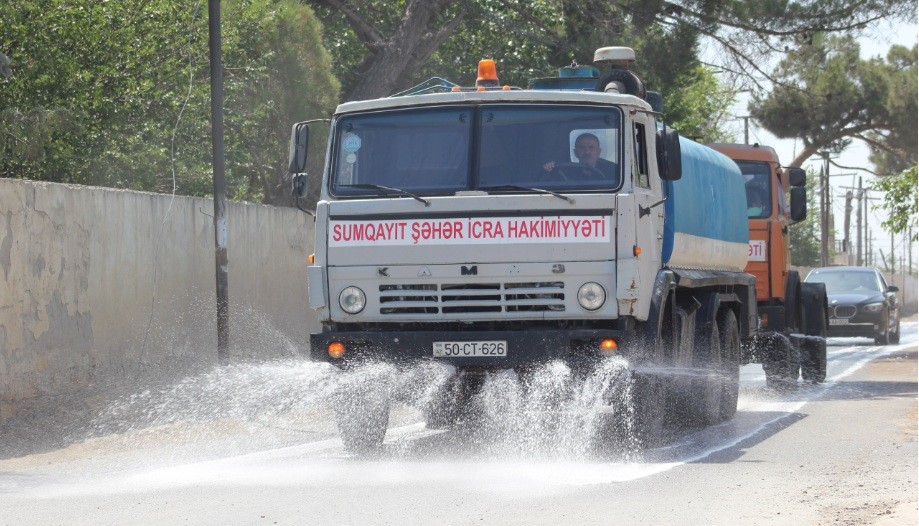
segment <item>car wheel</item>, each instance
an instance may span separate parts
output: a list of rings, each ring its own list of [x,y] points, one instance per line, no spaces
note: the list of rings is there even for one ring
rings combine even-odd
[[[894,344],[900,344],[900,338],[901,332],[899,316],[898,316],[896,321],[895,330],[890,336],[890,342]]]
[[[888,314],[888,318],[884,320],[883,327],[883,332],[875,336],[875,345],[889,345],[890,341],[889,312]]]

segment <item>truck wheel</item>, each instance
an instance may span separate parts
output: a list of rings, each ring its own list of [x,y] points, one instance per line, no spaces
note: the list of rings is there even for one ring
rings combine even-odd
[[[656,446],[662,437],[663,433],[665,388],[659,376],[643,375],[633,373],[630,382],[630,395],[627,399],[630,407],[622,408],[617,412],[624,417],[624,425],[619,428],[627,430],[625,442],[632,449],[645,449]]]
[[[720,413],[719,417],[721,421],[731,420],[736,413],[739,394],[739,376],[741,345],[738,322],[735,313],[729,309],[723,309],[718,316],[718,321],[721,356],[721,362],[723,378],[722,383],[722,392],[720,402]]]
[[[456,381],[451,379],[434,394],[431,400],[427,403],[423,409],[427,429],[432,429],[443,430],[452,428],[456,422],[458,409],[457,398],[457,391],[458,387]]]
[[[826,314],[824,308],[821,304],[819,307],[807,311],[806,324],[806,333],[809,337],[805,339],[801,347],[801,376],[804,381],[812,383],[821,383],[825,381],[827,365],[826,324]]]
[[[362,454],[371,453],[379,449],[384,439],[389,419],[389,397],[387,391],[370,388],[358,388],[339,393],[335,407],[336,419],[340,434],[346,450],[353,453]]]
[[[594,426],[594,447],[601,453],[636,453],[658,444],[663,436],[664,418],[664,403],[666,392],[663,382],[657,377],[626,371],[618,380],[609,394],[608,402],[611,411],[597,414]]]
[[[685,408],[688,412],[686,420],[691,425],[702,427],[712,425],[720,421],[722,390],[722,377],[721,340],[718,320],[713,320],[710,329],[696,336],[693,363],[693,367],[700,375],[691,379],[690,384],[690,395],[691,399],[686,401]]]
[[[766,377],[766,384],[768,388],[776,390],[786,390],[795,386],[799,377],[800,367],[800,356],[798,348],[792,344],[788,339],[781,335],[772,333],[762,343],[766,346],[763,367]]]

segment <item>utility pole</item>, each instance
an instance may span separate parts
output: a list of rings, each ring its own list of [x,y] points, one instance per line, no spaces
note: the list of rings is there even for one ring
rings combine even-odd
[[[892,230],[890,233],[890,241],[891,243],[890,248],[891,266],[890,271],[892,274],[895,273],[895,264],[896,260],[894,240],[894,234]]]
[[[867,227],[866,223],[866,241],[867,245],[866,256],[866,266],[872,266],[873,264],[872,244],[872,240],[871,231]]]
[[[749,141],[749,122],[750,116],[742,116],[741,119],[743,119],[744,123],[744,144],[750,144]]]
[[[218,361],[222,366],[229,363],[229,339],[230,331],[229,322],[227,229],[226,210],[227,205],[226,194],[224,143],[223,105],[224,99],[223,89],[220,18],[220,0],[209,0],[209,39],[211,91],[212,143],[214,203],[217,327],[218,344],[217,349]]]
[[[829,265],[828,237],[829,237],[828,221],[829,205],[827,192],[829,176],[829,154],[824,152],[824,164],[821,170],[819,188],[820,193],[821,243],[821,262],[824,267]]]
[[[856,265],[861,267],[863,264],[862,253],[862,242],[863,238],[862,223],[862,178],[859,176],[857,195],[857,227],[856,225],[857,235]]]
[[[850,218],[852,211],[852,201],[853,195],[851,190],[847,190],[845,200],[844,229],[845,234],[844,243],[844,250],[846,254],[846,263],[850,265],[853,264],[852,255],[852,246],[850,234],[851,218]]]

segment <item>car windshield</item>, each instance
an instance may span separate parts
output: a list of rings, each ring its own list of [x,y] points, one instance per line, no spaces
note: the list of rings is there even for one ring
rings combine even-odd
[[[882,291],[875,274],[872,272],[858,271],[827,271],[813,270],[804,281],[809,282],[820,282],[824,283],[828,294],[855,293],[878,293]]]
[[[381,191],[380,186],[421,195],[444,195],[466,190],[481,190],[490,192],[525,191],[532,189],[559,191],[616,190],[621,184],[621,113],[618,108],[538,105],[485,105],[477,107],[429,107],[345,116],[337,124],[333,146],[334,160],[331,190],[337,196],[393,196],[393,191]]]
[[[771,170],[769,164],[765,162],[737,161],[736,163],[744,176],[746,182],[745,187],[748,204],[748,218],[766,218],[770,216],[772,207],[771,204],[771,189],[770,180]]]

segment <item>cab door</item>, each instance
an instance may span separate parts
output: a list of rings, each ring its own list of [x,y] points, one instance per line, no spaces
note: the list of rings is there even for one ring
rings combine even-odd
[[[657,176],[656,157],[652,155],[654,140],[654,122],[645,113],[637,113],[633,117],[626,147],[627,167],[624,171],[624,176],[630,180],[634,197],[634,216],[635,240],[633,246],[620,247],[620,252],[630,253],[634,256],[639,283],[648,293],[640,295],[635,314],[642,320],[650,307],[650,288],[653,284],[661,267],[664,220],[664,207],[662,203],[662,181]]]

